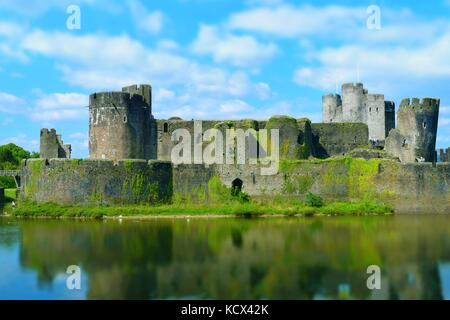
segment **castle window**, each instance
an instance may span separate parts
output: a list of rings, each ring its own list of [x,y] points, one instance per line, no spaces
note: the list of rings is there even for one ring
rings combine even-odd
[[[166,133],[168,132],[168,124],[166,123],[164,123],[163,128],[163,132]]]
[[[376,111],[378,114],[378,110],[379,110],[377,106]]]
[[[423,128],[426,129],[427,125],[427,123],[425,122],[423,122]]]
[[[370,113],[372,110],[370,106],[369,111]]]
[[[123,118],[123,123],[127,123],[127,119],[128,121],[126,114]]]

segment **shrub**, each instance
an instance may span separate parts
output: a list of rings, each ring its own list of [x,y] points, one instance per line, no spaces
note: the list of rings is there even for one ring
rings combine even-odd
[[[305,199],[305,203],[307,206],[314,207],[323,207],[324,203],[322,198],[318,195],[312,194],[314,193],[309,192],[306,196]]]
[[[242,203],[246,203],[250,202],[250,197],[247,193],[240,191],[235,195],[233,196],[236,197],[238,201]]]

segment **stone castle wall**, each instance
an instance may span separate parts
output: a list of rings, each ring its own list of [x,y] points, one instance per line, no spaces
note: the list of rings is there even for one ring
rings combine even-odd
[[[41,129],[40,134],[40,156],[43,158],[71,158],[71,144],[65,144],[62,140],[61,135],[57,134],[56,129],[47,130],[49,129]]]
[[[224,156],[231,151],[226,149],[226,129],[242,129],[245,133],[252,129],[258,135],[258,131],[262,129],[267,129],[269,138],[271,129],[279,129],[280,158],[285,159],[306,159],[313,154],[311,123],[307,118],[300,119],[296,119],[286,116],[275,116],[266,121],[258,121],[249,119],[241,120],[227,120],[223,121],[205,120],[201,121],[201,130],[204,134],[208,129],[216,128],[222,133],[223,141],[223,148],[222,152]],[[172,141],[172,134],[179,129],[187,130],[191,138],[191,153],[192,163],[194,163],[194,147],[195,141],[204,137],[195,137],[194,132],[194,121],[187,121],[178,118],[166,120],[157,120],[157,159],[171,161],[171,156],[172,148],[181,141]],[[256,146],[259,150],[258,138],[253,135],[248,135],[245,140],[245,164],[250,159],[258,158],[258,151],[256,155],[252,151],[252,146]],[[264,157],[269,151],[262,148],[260,156]],[[202,151],[210,143],[208,142],[203,142]],[[237,146],[237,140],[234,145]]]
[[[170,201],[172,194],[172,165],[168,162],[137,160],[124,160],[117,163],[108,160],[30,159],[23,162],[22,173],[22,196],[25,201],[40,203],[50,203],[78,205],[88,205],[133,204],[146,203],[152,204]]]
[[[431,162],[436,160],[436,142],[439,112],[439,107],[440,101],[437,99],[426,98],[422,100],[414,98],[412,100],[408,99],[404,99],[401,104],[397,116],[397,128],[392,130],[386,140],[386,151],[391,155],[398,158],[403,162]]]
[[[231,187],[234,180],[239,179],[243,182],[242,190],[255,198],[267,199],[273,196],[302,199],[309,191],[322,196],[325,200],[342,201],[362,200],[366,198],[373,199],[392,205],[398,213],[448,213],[450,209],[450,163],[440,163],[435,167],[430,163],[402,164],[391,160],[375,159],[367,160],[355,158],[342,157],[332,159],[312,161],[285,161],[281,163],[279,173],[273,176],[265,176],[260,174],[260,168],[255,165],[238,165],[234,166],[218,165],[206,167],[202,165],[185,165],[174,168],[174,194],[180,194],[186,197],[197,194],[199,190],[208,190],[208,180],[217,175],[225,186]]]
[[[446,148],[448,149],[440,149],[439,152],[440,161],[443,162],[450,162],[450,148]]]
[[[350,123],[312,123],[306,118],[300,119],[296,119],[286,116],[275,116],[266,121],[245,120],[209,121],[202,121],[202,126],[203,132],[211,128],[218,128],[224,135],[227,128],[239,128],[244,130],[253,129],[257,131],[261,129],[280,129],[280,138],[279,142],[280,150],[280,159],[291,160],[296,160],[307,159],[311,156],[319,158],[327,158],[333,156],[346,154],[356,147],[367,147],[369,142],[368,137],[368,128],[366,124]],[[186,129],[190,134],[193,142],[194,136],[194,122],[177,119],[172,120],[157,120],[157,151],[158,159],[163,160],[170,161],[171,157],[171,150],[178,142],[171,141],[171,137],[173,132],[178,129]],[[249,148],[251,142],[247,139],[246,142],[246,160],[252,155]],[[193,158],[194,150],[194,146],[192,146],[191,154]],[[226,146],[224,145],[224,155]]]
[[[320,158],[322,159],[334,156],[341,156],[358,147],[367,147],[369,142],[368,139],[368,128],[366,124],[360,123],[313,123],[312,125],[313,153],[316,158]]]
[[[448,213],[450,209],[450,163],[439,163],[435,166],[429,163],[402,164],[393,160],[377,159],[366,160],[346,157],[337,157],[324,160],[310,160],[282,161],[277,175],[262,176],[258,165],[183,165],[173,166],[170,162],[137,160],[126,160],[116,163],[103,160],[35,159],[24,161],[23,166],[22,197],[24,201],[40,203],[55,203],[64,205],[133,204],[153,204],[170,202],[176,197],[195,199],[198,195],[208,191],[208,183],[214,177],[219,177],[224,186],[231,187],[238,178],[242,183],[242,190],[255,198],[267,199],[273,196],[302,199],[309,191],[322,196],[325,200],[342,201],[361,200],[369,197],[394,206],[398,213]]]

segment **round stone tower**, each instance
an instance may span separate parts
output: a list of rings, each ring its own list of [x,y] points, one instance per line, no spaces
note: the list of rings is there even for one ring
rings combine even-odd
[[[421,101],[417,98],[411,99],[404,99],[401,104],[397,115],[398,123],[397,125],[399,130],[407,139],[413,152],[413,155],[417,161],[423,161],[430,162],[434,160],[435,156],[435,150],[437,133],[440,99],[425,98]]]
[[[403,99],[397,114],[397,128],[390,130],[388,137],[386,139],[385,150],[391,155],[398,158],[403,162],[432,162],[436,160],[435,151],[438,122],[440,99],[425,98],[421,101],[417,98],[413,98],[412,101],[409,99]]]
[[[152,121],[151,106],[150,86],[145,85],[141,86],[133,86],[124,88],[122,92],[104,92],[91,94],[89,108],[90,112],[89,135],[89,142],[90,158],[95,159],[108,159],[117,161],[123,159],[151,159],[151,125]]]
[[[342,109],[342,103],[341,96],[337,94],[327,94],[322,97],[323,118],[323,122],[326,123],[331,123],[342,122],[343,118]]]
[[[363,87],[363,83],[358,83],[354,84],[352,83],[342,84],[342,93],[343,101],[342,99],[343,109],[343,118],[344,122],[361,123],[366,123],[366,120],[365,95],[367,92]]]

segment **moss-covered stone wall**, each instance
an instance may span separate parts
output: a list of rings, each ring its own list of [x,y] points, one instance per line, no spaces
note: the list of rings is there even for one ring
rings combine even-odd
[[[313,123],[311,126],[314,152],[313,153],[314,157],[322,159],[334,156],[341,156],[358,147],[367,147],[369,143],[369,134],[367,125],[362,123]]]
[[[117,163],[105,160],[55,159],[30,159],[23,162],[22,200],[30,202],[43,203],[72,204],[88,205],[133,204],[148,203],[152,204],[170,202],[172,195],[172,166],[169,162],[137,160],[124,160]]]
[[[320,195],[327,201],[349,201],[370,198],[393,206],[399,213],[450,213],[450,163],[437,163],[435,167],[430,163],[403,164],[392,160],[343,157],[335,157],[323,160],[285,160],[280,163],[279,172],[275,175],[261,175],[261,168],[256,165],[183,165],[173,166],[168,162],[155,161],[127,160],[115,164],[111,161],[54,159],[54,160],[39,159],[25,161],[23,167],[23,179],[22,200],[40,203],[51,202],[61,204],[155,204],[180,200],[202,201],[209,197],[211,181],[217,179],[229,189],[238,178],[242,183],[242,190],[254,198],[267,199],[274,197],[296,198],[302,200],[308,192]]]

